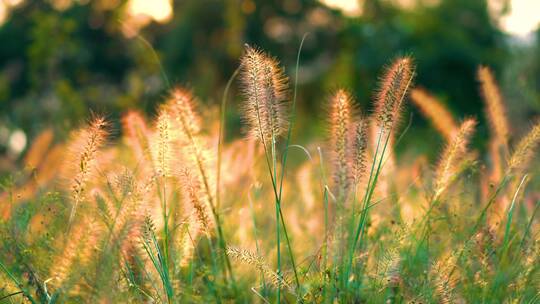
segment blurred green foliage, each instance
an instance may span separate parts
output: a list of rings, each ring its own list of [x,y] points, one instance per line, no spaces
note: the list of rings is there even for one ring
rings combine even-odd
[[[513,41],[496,27],[485,0],[442,0],[437,4],[409,10],[400,9],[389,1],[365,0],[361,17],[350,18],[315,1],[297,0],[264,1],[238,0],[219,1],[209,0],[174,1],[174,17],[165,24],[151,23],[139,32],[154,48],[171,83],[189,86],[207,104],[216,104],[221,98],[224,86],[237,67],[244,43],[257,45],[280,59],[289,75],[293,75],[297,51],[303,34],[309,33],[304,45],[299,72],[299,106],[305,115],[299,115],[299,123],[306,128],[305,137],[320,131],[325,97],[340,85],[352,90],[365,111],[376,85],[377,78],[385,64],[399,54],[411,54],[416,59],[418,76],[416,84],[433,92],[445,101],[458,118],[468,115],[482,116],[482,104],[478,93],[475,72],[479,64],[490,65],[503,83],[504,92],[510,96],[509,104],[517,118],[530,118],[540,111],[539,46],[515,47]],[[31,138],[46,126],[54,126],[56,132],[65,136],[71,128],[83,121],[93,112],[105,113],[115,121],[127,108],[138,108],[152,115],[153,107],[166,95],[167,85],[153,52],[140,38],[128,38],[122,33],[125,17],[125,0],[115,7],[103,8],[103,1],[91,1],[86,4],[75,3],[65,10],[58,10],[45,1],[26,1],[11,12],[9,18],[0,28],[0,127],[9,130],[20,128]],[[238,132],[239,119],[236,111],[230,111],[231,132]],[[420,127],[426,124],[416,113],[413,126]],[[6,151],[4,138],[0,145],[1,153]],[[434,132],[429,131],[423,135],[436,136]],[[230,96],[238,96],[234,89]]]

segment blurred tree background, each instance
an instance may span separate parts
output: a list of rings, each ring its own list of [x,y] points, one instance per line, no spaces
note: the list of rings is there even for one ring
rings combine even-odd
[[[0,0],[0,156],[0,171],[9,170],[35,136],[45,128],[52,127],[60,139],[94,112],[103,113],[116,122],[126,109],[138,109],[152,116],[156,104],[163,100],[169,86],[178,84],[192,88],[206,107],[217,106],[222,96],[225,85],[237,67],[245,43],[258,46],[280,59],[289,75],[293,78],[297,51],[303,35],[307,33],[299,69],[299,127],[303,130],[300,142],[305,142],[324,129],[324,100],[336,87],[343,86],[353,91],[363,111],[367,112],[381,69],[396,55],[411,54],[418,65],[416,84],[430,90],[448,105],[458,119],[471,114],[482,120],[482,108],[475,73],[479,63],[492,67],[501,85],[514,127],[518,132],[540,113],[540,30],[535,37],[517,38],[505,33],[497,26],[499,16],[507,12],[509,3],[505,0],[495,13],[486,0],[366,0],[348,3],[358,6],[355,14],[329,7],[318,1],[296,0],[261,1],[257,0],[199,0],[167,1],[100,0],[92,1],[51,0],[47,1]],[[414,108],[408,106],[413,115],[414,136],[434,139],[421,141],[407,140],[417,149],[437,150],[441,141]],[[228,117],[228,137],[240,132],[238,113],[233,107],[239,101],[236,84],[232,89]],[[154,19],[138,14],[132,1],[155,12]],[[487,134],[486,124],[481,124],[478,144],[480,148]],[[410,149],[411,144],[404,144],[399,149]]]

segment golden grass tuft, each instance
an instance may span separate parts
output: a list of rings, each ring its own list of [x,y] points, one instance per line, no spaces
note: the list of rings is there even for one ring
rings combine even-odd
[[[284,287],[292,291],[292,287],[284,277],[279,275],[274,271],[271,268],[265,261],[262,257],[251,251],[246,249],[228,246],[226,250],[227,255],[236,260],[240,262],[254,267],[262,273],[265,277],[269,279],[273,286],[277,288],[282,288]]]
[[[354,136],[352,148],[352,154],[353,160],[352,162],[353,176],[355,184],[358,184],[367,173],[367,160],[368,140],[367,131],[368,127],[365,119],[363,119],[355,123],[354,130]]]
[[[77,133],[71,146],[75,159],[68,158],[67,164],[72,167],[76,173],[71,183],[71,196],[72,208],[69,220],[70,224],[73,221],[78,205],[85,200],[86,190],[86,182],[90,179],[96,168],[97,156],[99,150],[105,142],[108,135],[107,128],[108,124],[103,117],[96,117],[90,122],[88,126]]]
[[[456,256],[450,254],[450,257],[442,257],[434,263],[431,269],[430,276],[435,288],[435,294],[438,299],[438,303],[449,304],[456,302],[455,288],[458,283],[458,279],[455,271],[452,271],[456,264]]]
[[[394,61],[386,71],[381,79],[380,88],[375,98],[376,105],[375,114],[379,127],[386,131],[390,130],[395,123],[399,122],[399,117],[403,103],[403,101],[412,83],[414,76],[414,66],[411,57],[400,57]]]
[[[452,181],[460,171],[460,161],[466,156],[468,143],[475,129],[476,121],[475,119],[469,118],[462,123],[458,132],[447,145],[442,154],[442,156],[439,162],[436,171],[435,184],[435,200],[448,188]]]
[[[503,101],[494,77],[491,71],[488,67],[480,66],[477,73],[481,86],[481,92],[486,105],[485,110],[488,121],[493,132],[492,139],[498,141],[506,147],[508,142],[509,132],[508,119],[507,121],[505,106],[503,105]]]
[[[63,240],[65,244],[61,253],[55,256],[52,260],[51,264],[52,266],[49,272],[49,277],[53,279],[53,285],[59,287],[60,287],[69,280],[71,275],[78,273],[79,272],[74,271],[75,267],[85,267],[92,261],[92,257],[97,243],[99,234],[95,220],[85,216],[80,219],[70,230],[70,234],[65,236]]]
[[[525,167],[531,160],[534,154],[534,150],[540,141],[540,122],[537,122],[532,128],[527,135],[524,136],[519,142],[516,148],[512,154],[508,162],[508,170],[512,171],[518,169]]]
[[[242,107],[243,111],[243,118],[247,125],[247,132],[250,137],[259,139],[263,143],[268,144],[274,139],[285,133],[289,124],[287,110],[288,106],[287,102],[288,94],[288,80],[279,64],[277,60],[271,57],[267,54],[254,48],[247,46],[244,55],[241,60],[242,74],[241,73],[242,91],[245,100]]]
[[[191,91],[180,87],[176,87],[171,91],[169,99],[165,104],[165,106],[170,112],[185,137],[189,137],[194,136],[200,132],[201,126],[200,118],[196,110],[196,106],[197,102]]]
[[[173,127],[171,122],[171,118],[168,111],[162,108],[159,113],[157,119],[156,124],[157,134],[156,143],[151,146],[154,147],[154,167],[156,168],[156,172],[159,177],[164,178],[172,176],[170,163],[172,159],[172,137]]]
[[[189,170],[185,169],[180,172],[181,179],[180,184],[186,207],[189,206],[193,212],[193,216],[199,221],[199,226],[202,232],[209,236],[213,231],[215,227],[214,219],[209,205],[205,201],[205,195],[199,180],[193,177]]]
[[[339,201],[343,202],[353,182],[353,173],[351,169],[351,163],[350,152],[351,148],[350,135],[353,130],[353,119],[355,111],[352,96],[346,90],[340,89],[330,98],[329,122],[330,128],[329,137],[330,135],[330,145],[332,153],[332,173],[334,185],[334,190]]]

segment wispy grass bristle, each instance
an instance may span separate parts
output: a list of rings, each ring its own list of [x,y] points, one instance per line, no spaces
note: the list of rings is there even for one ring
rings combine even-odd
[[[534,151],[540,142],[540,122],[537,122],[525,136],[520,140],[510,158],[508,162],[508,169],[511,170],[522,168],[528,164],[531,160],[534,155]]]
[[[434,188],[434,195],[436,199],[448,188],[453,180],[459,172],[460,167],[459,162],[466,156],[468,143],[475,129],[476,121],[475,119],[469,118],[462,123],[457,134],[454,135],[453,139],[449,142],[444,150],[437,166]]]
[[[330,140],[330,145],[332,153],[332,172],[334,189],[340,202],[342,203],[350,189],[354,179],[350,154],[352,147],[350,134],[354,131],[353,118],[355,114],[355,110],[352,97],[348,91],[340,89],[330,98],[329,123],[330,130],[329,134]]]
[[[243,113],[243,118],[247,125],[247,132],[250,137],[257,138],[263,142],[268,143],[286,132],[289,124],[287,111],[288,107],[288,80],[278,62],[267,54],[257,49],[247,46],[241,61],[242,72],[241,70],[242,90],[244,96]]]
[[[411,57],[400,57],[393,62],[387,69],[381,79],[379,90],[375,98],[376,107],[375,112],[375,116],[377,120],[378,126],[384,130],[388,130],[399,121],[403,101],[410,87],[411,87],[414,76],[414,66]]]

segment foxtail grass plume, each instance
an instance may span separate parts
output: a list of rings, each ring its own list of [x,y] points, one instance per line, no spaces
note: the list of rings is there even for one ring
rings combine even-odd
[[[208,203],[205,203],[205,195],[199,180],[192,176],[190,172],[186,169],[185,169],[180,172],[181,182],[180,184],[183,192],[182,194],[187,207],[193,211],[193,214],[199,222],[201,229],[205,234],[210,235],[214,229],[215,225],[212,213]]]
[[[289,124],[287,110],[288,80],[279,64],[277,60],[257,49],[247,46],[244,55],[241,60],[242,74],[241,72],[242,91],[245,100],[242,107],[243,111],[243,118],[247,125],[248,135],[253,138],[257,138],[266,144],[286,132]]]
[[[353,181],[353,173],[351,170],[351,163],[350,152],[351,146],[350,139],[350,135],[353,129],[352,122],[355,110],[353,104],[353,100],[351,96],[346,90],[340,89],[331,97],[330,101],[329,120],[330,130],[329,134],[330,138],[330,146],[332,150],[332,172],[335,190],[339,201],[344,199]]]
[[[182,134],[189,138],[199,133],[201,124],[199,115],[196,110],[196,101],[191,91],[180,87],[176,87],[171,91],[171,95],[165,106],[170,110],[180,129]]]
[[[191,91],[178,87],[172,91],[170,99],[166,102],[165,107],[171,114],[171,118],[174,123],[174,128],[177,129],[175,136],[179,145],[176,146],[179,158],[181,158],[185,165],[192,172],[197,172],[197,176],[202,185],[209,205],[213,206],[213,197],[215,182],[212,174],[212,170],[209,170],[209,154],[200,134],[201,128],[201,120],[199,115],[196,110],[197,102]]]
[[[353,165],[353,176],[355,184],[359,182],[363,177],[366,173],[367,169],[367,151],[368,147],[367,136],[367,124],[365,119],[363,119],[356,123],[355,122],[354,131],[354,136],[352,149]]]
[[[78,221],[72,229],[70,235],[66,236],[65,243],[66,243],[60,254],[53,258],[50,271],[49,272],[50,277],[54,279],[52,284],[55,286],[61,287],[64,282],[70,278],[68,277],[79,272],[73,271],[75,266],[84,267],[92,260],[92,256],[98,239],[99,231],[97,228],[97,224],[92,218],[84,217],[79,221]]]
[[[456,256],[450,254],[450,257],[440,258],[432,267],[432,271],[430,272],[430,276],[435,288],[435,293],[440,303],[449,304],[456,302],[455,288],[458,283],[458,279],[456,275],[456,272],[452,272],[452,270],[455,266],[456,262]]]
[[[285,287],[290,290],[292,290],[291,286],[286,279],[280,276],[275,272],[271,268],[264,260],[262,257],[246,249],[237,248],[228,246],[226,250],[227,255],[232,258],[242,263],[253,266],[261,272],[264,276],[268,278],[274,287]]]
[[[171,132],[171,119],[168,111],[163,108],[160,111],[158,115],[156,124],[157,132],[157,142],[154,161],[157,175],[163,178],[171,176],[171,171],[170,162],[172,157]]]
[[[534,151],[540,142],[540,122],[537,122],[525,137],[522,138],[518,144],[515,150],[512,154],[508,163],[508,170],[514,170],[525,167],[531,160],[534,155]]]
[[[478,70],[478,78],[481,84],[481,91],[485,104],[485,111],[493,134],[492,135],[493,140],[499,141],[506,147],[508,141],[509,131],[505,108],[503,104],[502,98],[495,80],[491,71],[488,67],[481,66]]]
[[[430,121],[440,134],[444,136],[447,141],[451,140],[459,128],[451,113],[448,110],[440,101],[423,89],[414,88],[411,92],[411,100]]]
[[[406,95],[414,77],[414,68],[412,58],[408,57],[401,57],[394,61],[384,74],[381,80],[379,91],[376,96],[376,105],[375,114],[379,127],[386,131],[391,129],[394,124],[398,121],[404,99]]]
[[[76,159],[74,163],[76,167],[76,174],[72,181],[71,188],[71,192],[72,208],[69,220],[70,224],[72,222],[78,206],[85,198],[87,182],[95,170],[95,166],[97,161],[97,153],[104,143],[108,134],[106,130],[107,126],[107,123],[103,117],[97,117],[92,120],[88,126],[80,131],[77,135],[72,146],[77,159]]]
[[[452,181],[460,171],[460,161],[466,156],[468,144],[471,136],[475,129],[476,121],[475,119],[469,118],[462,123],[458,132],[450,142],[449,142],[444,150],[436,170],[435,185],[435,199],[437,199],[448,187]]]

